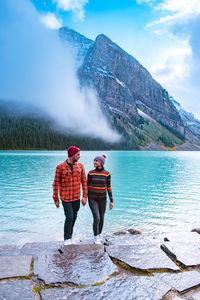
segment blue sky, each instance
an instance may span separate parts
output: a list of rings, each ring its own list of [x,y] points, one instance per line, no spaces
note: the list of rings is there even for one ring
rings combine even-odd
[[[102,33],[106,35],[126,51],[137,59],[152,75],[185,109],[194,113],[200,118],[199,88],[200,70],[200,1],[198,0],[89,0],[30,0],[36,8],[42,22],[48,27],[55,29],[63,26],[67,26],[94,40],[98,34]]]

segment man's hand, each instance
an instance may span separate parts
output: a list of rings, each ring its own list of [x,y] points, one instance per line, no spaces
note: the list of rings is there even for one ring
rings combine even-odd
[[[87,197],[83,197],[81,201],[83,206],[85,206],[87,202]]]
[[[113,206],[113,202],[110,202],[109,206],[109,210],[112,210]]]
[[[59,207],[59,200],[54,200],[55,205],[58,209]]]

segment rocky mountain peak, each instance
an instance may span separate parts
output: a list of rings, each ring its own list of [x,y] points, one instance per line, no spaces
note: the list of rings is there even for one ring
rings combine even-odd
[[[139,144],[143,139],[146,140],[146,133],[141,131],[141,127],[139,124],[141,118],[158,123],[158,132],[161,124],[164,128],[163,134],[154,132],[151,136],[156,136],[156,142],[160,141],[166,144],[172,145],[173,143],[169,142],[165,135],[167,130],[172,130],[172,134],[177,134],[179,140],[183,141],[185,136],[188,140],[193,141],[194,137],[185,125],[179,113],[177,106],[173,104],[167,92],[136,59],[121,48],[104,34],[98,35],[94,42],[75,32],[68,29],[60,30],[77,48],[81,57],[82,55],[82,61],[78,71],[78,75],[82,86],[88,86],[92,87],[96,90],[101,108],[110,121],[114,123],[129,135],[129,137],[134,136],[140,140]],[[152,130],[150,127],[145,130]],[[171,140],[171,133],[169,135]]]
[[[63,41],[65,41],[69,43],[74,47],[77,52],[77,58],[82,61],[83,59],[86,55],[90,47],[93,45],[94,41],[85,37],[85,36],[67,27],[63,27],[59,29],[59,35]]]
[[[92,84],[98,92],[100,99],[105,103],[103,104],[115,105],[123,111],[128,109],[131,111],[136,111],[136,107],[156,120],[164,123],[182,133],[184,133],[184,127],[178,112],[169,99],[167,91],[161,87],[161,85],[153,79],[151,75],[137,60],[126,52],[104,35],[100,34],[96,39],[94,43],[88,52],[80,69],[80,80],[86,84]]]

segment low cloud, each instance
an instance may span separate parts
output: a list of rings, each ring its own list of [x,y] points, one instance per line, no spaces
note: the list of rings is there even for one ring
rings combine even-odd
[[[62,22],[61,20],[56,18],[55,14],[49,12],[45,15],[41,16],[40,20],[49,28],[52,29],[60,29],[58,28],[62,27]]]
[[[1,56],[0,79],[0,99],[15,100],[18,104],[21,101],[37,106],[41,109],[45,110],[57,123],[64,130],[72,130],[76,133],[98,137],[111,142],[119,140],[119,135],[110,128],[99,107],[95,91],[88,89],[81,90],[76,73],[76,63],[72,48],[62,44],[58,36],[57,31],[48,29],[40,20],[40,16],[30,1],[26,0],[1,0],[0,5],[0,50]]]
[[[75,15],[78,20],[83,21],[85,14],[84,5],[89,1],[87,0],[53,0],[54,3],[56,3],[58,8],[63,10],[66,11],[72,11],[74,15]]]

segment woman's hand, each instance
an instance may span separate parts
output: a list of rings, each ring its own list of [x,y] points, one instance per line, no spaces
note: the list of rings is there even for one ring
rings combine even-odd
[[[109,206],[109,210],[112,210],[113,206],[113,202],[110,202]]]

